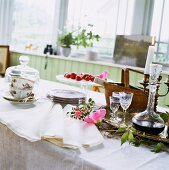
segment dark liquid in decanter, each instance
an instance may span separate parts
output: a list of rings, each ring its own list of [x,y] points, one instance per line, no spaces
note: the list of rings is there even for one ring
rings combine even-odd
[[[156,135],[160,133],[164,130],[165,126],[163,123],[150,122],[148,121],[142,120],[138,120],[134,118],[133,119],[133,125],[135,128],[136,129],[147,133]]]

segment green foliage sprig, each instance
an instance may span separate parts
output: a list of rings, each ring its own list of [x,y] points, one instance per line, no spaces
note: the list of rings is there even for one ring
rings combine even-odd
[[[127,142],[132,143],[134,140],[134,135],[133,134],[137,131],[132,127],[127,125],[124,127],[122,127],[117,130],[116,133],[121,133],[122,134],[121,139],[121,144],[122,146],[125,142],[129,141]]]
[[[162,152],[164,148],[164,144],[160,142],[161,143],[157,143],[151,151],[157,153],[161,152],[161,150]]]
[[[146,145],[150,147],[152,152],[158,153],[162,151],[166,151],[169,152],[169,151],[165,145],[163,143],[159,142],[159,143],[145,138],[145,132],[141,137],[139,136],[135,136],[136,131],[137,130],[130,126],[125,125],[127,126],[125,127],[120,128],[115,132],[122,135],[120,135],[121,137],[121,145],[122,145],[127,142],[130,144],[133,144],[135,146],[140,146],[142,144]]]

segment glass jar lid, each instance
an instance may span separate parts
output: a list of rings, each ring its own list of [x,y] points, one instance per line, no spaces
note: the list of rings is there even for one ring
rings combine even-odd
[[[29,57],[27,56],[20,56],[19,61],[20,61],[20,65],[10,67],[6,70],[5,77],[8,77],[9,78],[13,76],[16,76],[28,79],[34,81],[38,81],[39,79],[39,74],[38,70],[35,69],[28,66],[29,61]]]

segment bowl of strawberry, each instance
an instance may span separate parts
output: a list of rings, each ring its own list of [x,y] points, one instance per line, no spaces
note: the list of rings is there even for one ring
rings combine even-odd
[[[63,75],[65,76],[63,77],[70,79],[78,81],[84,81],[82,80],[86,81],[90,81],[93,82],[95,78],[96,77],[90,74],[83,73],[79,74],[73,73],[67,73]]]

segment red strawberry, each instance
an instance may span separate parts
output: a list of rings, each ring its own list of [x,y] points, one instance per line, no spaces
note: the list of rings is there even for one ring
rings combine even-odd
[[[71,79],[76,79],[76,73],[71,73],[70,76]]]
[[[76,75],[76,79],[77,81],[81,81],[82,79],[80,75]]]
[[[90,79],[93,83],[94,80],[94,76],[91,76]]]
[[[70,78],[70,74],[68,74],[67,73],[66,78]]]
[[[90,79],[89,75],[88,77],[87,75],[85,78],[86,81],[89,81]]]

